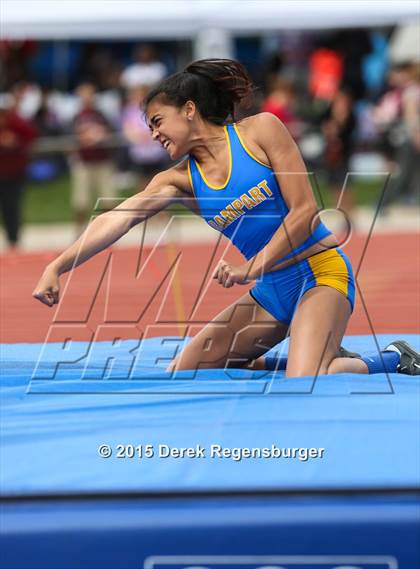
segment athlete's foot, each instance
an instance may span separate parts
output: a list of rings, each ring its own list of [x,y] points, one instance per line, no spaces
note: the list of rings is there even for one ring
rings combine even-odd
[[[413,349],[408,343],[402,340],[395,340],[385,348],[385,351],[391,351],[395,352],[400,355],[400,363],[398,364],[397,371],[399,373],[411,375],[420,375],[420,354]]]

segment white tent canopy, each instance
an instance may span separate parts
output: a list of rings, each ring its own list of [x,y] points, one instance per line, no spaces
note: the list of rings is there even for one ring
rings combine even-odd
[[[415,24],[411,24],[404,26],[402,26],[394,32],[391,44],[390,53],[391,61],[394,63],[409,61],[415,61],[420,62],[420,23]]]
[[[164,39],[193,38],[199,31],[208,28],[224,29],[235,34],[256,34],[284,29],[322,29],[346,27],[367,27],[408,23],[419,18],[419,3],[414,0],[208,0],[13,0],[0,0],[1,37],[6,38],[62,39],[93,38],[121,39],[129,37],[139,39],[146,38]]]

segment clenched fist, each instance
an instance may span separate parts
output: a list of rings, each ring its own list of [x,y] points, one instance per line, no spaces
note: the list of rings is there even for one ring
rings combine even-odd
[[[59,277],[58,273],[54,270],[47,267],[33,292],[33,297],[37,299],[41,302],[51,307],[59,302],[59,289],[60,291]]]
[[[233,266],[229,263],[221,259],[218,264],[213,273],[213,279],[217,279],[218,281],[223,287],[228,288],[232,287],[235,284],[245,284],[252,280],[249,276],[249,269],[248,264],[242,265],[238,267]]]

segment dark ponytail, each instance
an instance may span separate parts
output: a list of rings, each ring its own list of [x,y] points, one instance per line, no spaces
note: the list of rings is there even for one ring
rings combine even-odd
[[[253,90],[253,85],[244,66],[238,62],[227,59],[206,59],[192,62],[181,72],[175,73],[164,80],[147,95],[144,101],[145,111],[150,102],[157,97],[161,98],[164,103],[168,103],[180,107],[190,100],[194,101],[200,113],[204,119],[217,124],[223,124],[230,119],[235,121],[235,111],[238,104],[250,101]]]

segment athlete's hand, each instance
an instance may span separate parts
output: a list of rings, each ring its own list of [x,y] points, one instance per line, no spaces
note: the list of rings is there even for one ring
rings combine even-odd
[[[248,263],[240,266],[234,266],[221,259],[218,264],[213,273],[213,279],[217,279],[218,281],[223,287],[228,288],[232,287],[235,284],[240,284],[242,285],[247,283],[251,280],[249,276],[249,270]]]
[[[50,307],[59,302],[59,289],[60,291],[59,277],[58,273],[54,270],[47,267],[34,290],[32,294],[34,298],[45,304]]]

